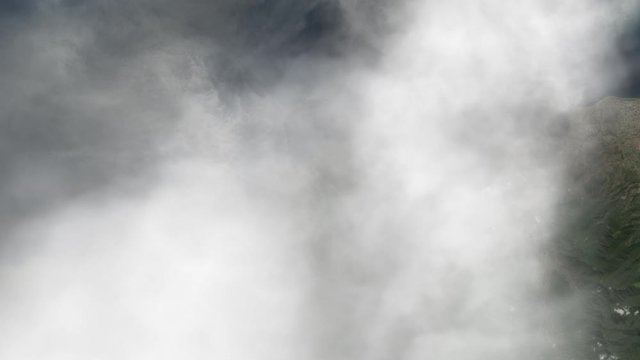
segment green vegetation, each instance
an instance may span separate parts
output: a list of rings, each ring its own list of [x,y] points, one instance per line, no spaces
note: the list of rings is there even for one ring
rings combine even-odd
[[[565,150],[572,164],[567,175],[567,194],[560,207],[559,216],[562,226],[554,243],[554,252],[559,260],[555,263],[552,291],[557,298],[578,298],[586,300],[581,304],[581,311],[571,316],[579,326],[564,329],[569,339],[574,338],[573,347],[575,351],[570,358],[579,359],[606,359],[635,360],[640,359],[640,100],[608,98],[576,115],[571,123],[580,125]]]

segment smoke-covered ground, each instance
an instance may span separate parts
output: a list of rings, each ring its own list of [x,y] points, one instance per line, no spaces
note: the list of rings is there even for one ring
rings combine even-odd
[[[27,359],[345,359],[569,359],[577,329],[567,329],[566,314],[579,307],[580,298],[556,302],[547,296],[545,245],[553,235],[556,204],[567,160],[554,150],[561,140],[555,121],[566,112],[613,87],[624,73],[614,51],[616,36],[637,6],[634,1],[538,0],[359,1],[297,0],[214,1],[122,0],[51,1],[0,1],[0,283],[0,359]]]

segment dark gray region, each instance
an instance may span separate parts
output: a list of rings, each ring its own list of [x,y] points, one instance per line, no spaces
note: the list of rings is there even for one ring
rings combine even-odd
[[[622,80],[614,94],[624,97],[640,97],[640,13],[638,19],[634,22],[629,27],[619,38],[618,43],[618,49],[624,65],[624,72]]]

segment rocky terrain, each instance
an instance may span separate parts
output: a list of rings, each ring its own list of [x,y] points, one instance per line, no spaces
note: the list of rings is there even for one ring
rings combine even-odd
[[[636,359],[640,350],[640,100],[609,97],[572,115],[567,128],[569,141],[564,143],[566,153],[572,163],[567,172],[566,197],[560,202],[558,219],[561,228],[555,246],[561,260],[556,269],[558,275],[552,282],[552,290],[560,299],[581,298],[584,303],[581,312],[570,315],[574,321],[566,330],[574,340],[582,341],[582,357],[598,359]]]

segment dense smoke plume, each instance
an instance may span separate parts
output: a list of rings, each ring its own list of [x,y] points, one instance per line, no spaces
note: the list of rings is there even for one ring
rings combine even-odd
[[[565,358],[572,349],[563,329],[563,313],[580,302],[556,303],[545,298],[544,244],[552,237],[555,201],[561,191],[564,159],[553,152],[549,133],[557,118],[612,86],[620,75],[612,41],[634,3],[588,0],[333,1],[327,0],[185,1],[151,0],[40,1],[2,2],[0,20],[0,168],[0,359],[336,359],[506,359]]]

